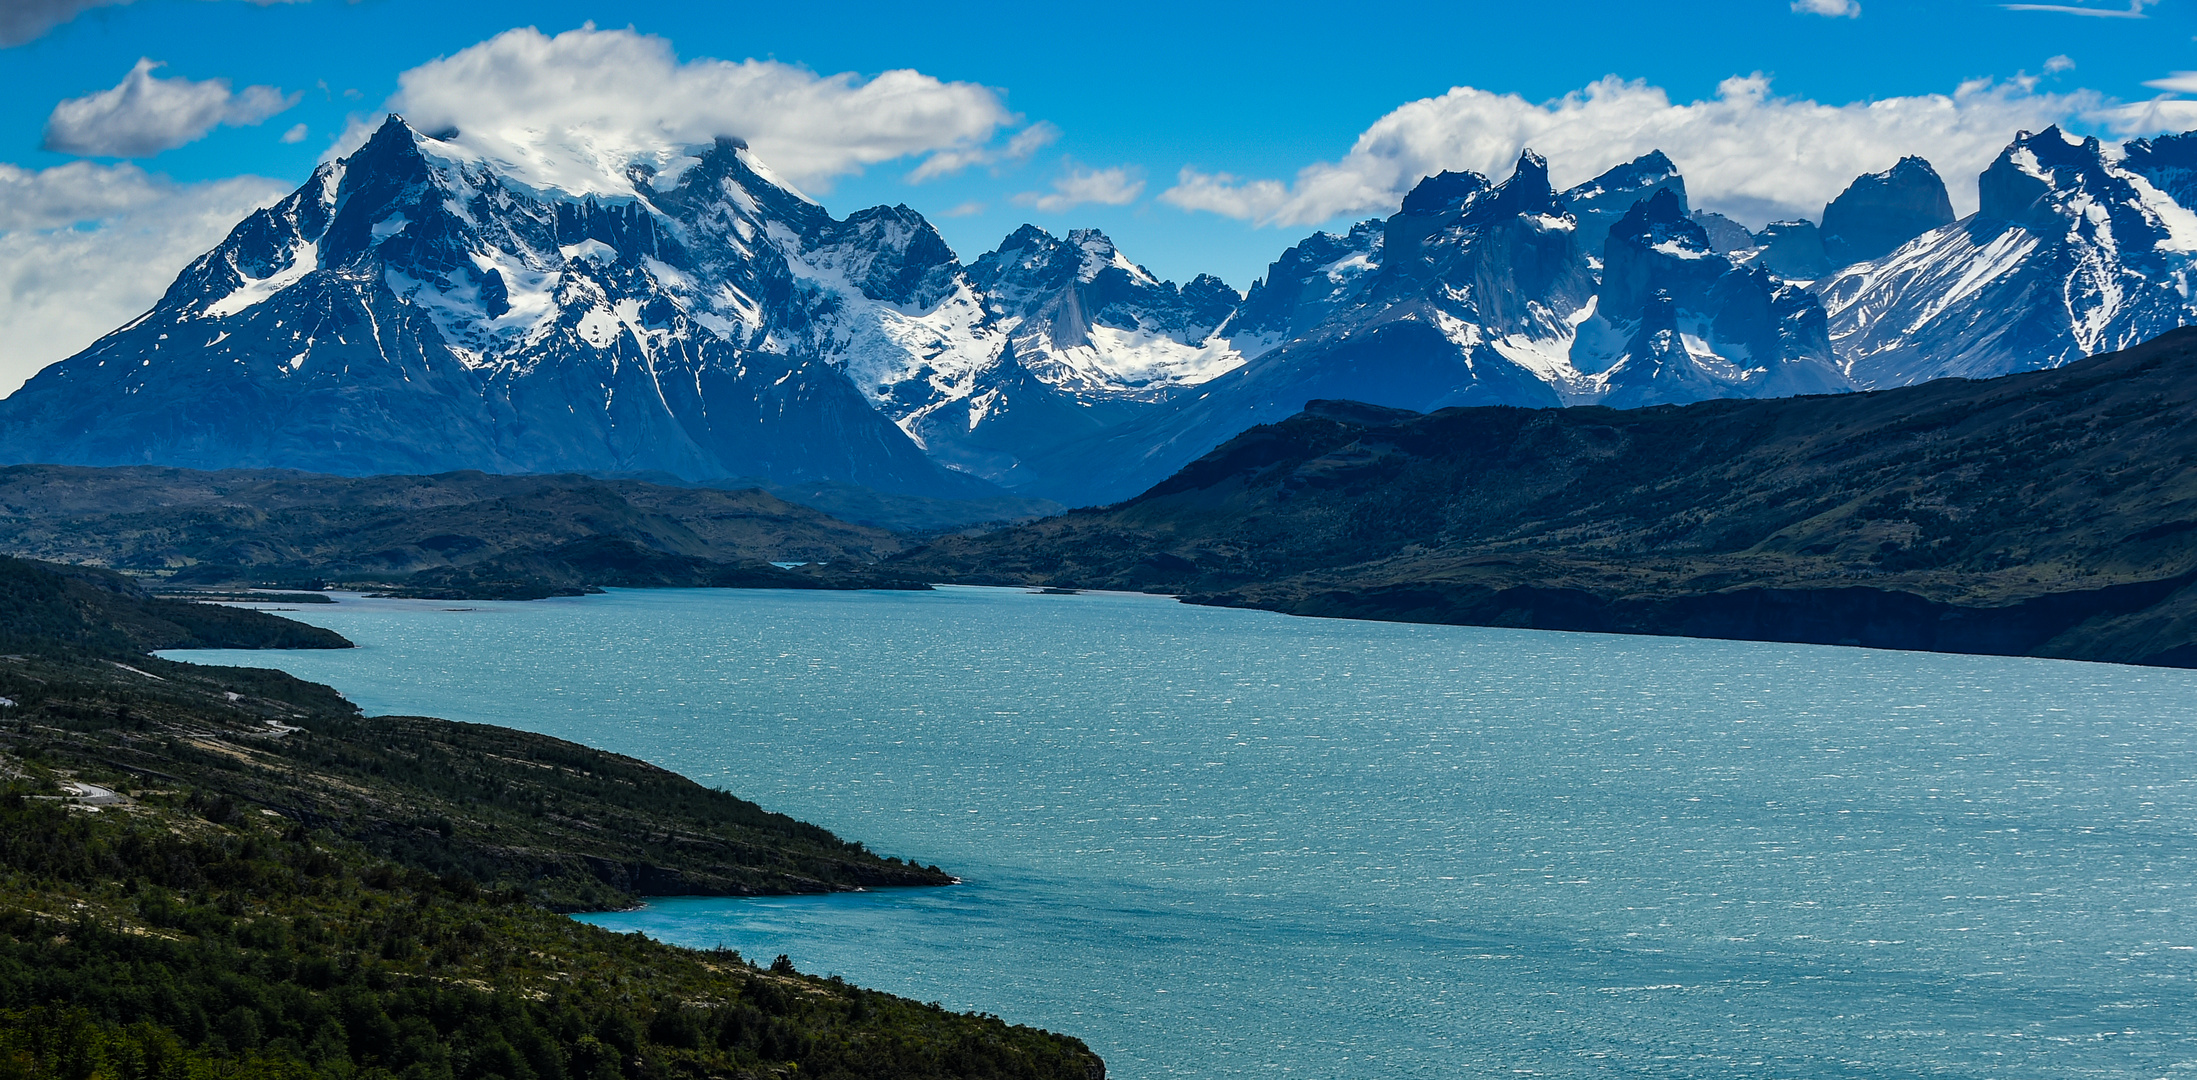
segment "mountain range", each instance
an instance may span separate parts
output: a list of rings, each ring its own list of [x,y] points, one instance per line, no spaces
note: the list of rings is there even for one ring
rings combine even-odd
[[[1814,221],[1773,222],[1759,232],[1690,204],[1679,168],[1656,151],[1562,191],[1530,150],[1501,183],[1468,171],[1426,177],[1391,216],[1297,242],[1244,295],[1208,274],[1181,285],[1157,279],[1095,230],[1058,237],[1028,225],[965,264],[921,215],[902,205],[833,217],[733,139],[637,158],[606,158],[580,145],[514,162],[488,155],[458,131],[421,132],[393,115],[352,155],[323,165],[293,195],[247,219],[182,273],[153,310],[37,375],[0,405],[0,461],[296,469],[351,475],[442,472],[652,474],[700,482],[750,476],[778,484],[841,483],[918,496],[975,501],[1011,493],[1073,504],[1112,503],[1153,485],[1239,432],[1330,397],[1422,411],[1460,405],[1647,405],[1841,392],[2044,368],[2137,342],[2193,320],[2186,282],[2197,253],[2197,133],[2110,147],[2050,130],[2020,134],[1979,178],[1980,210],[1955,221],[1944,181],[1919,157],[1857,180]]]

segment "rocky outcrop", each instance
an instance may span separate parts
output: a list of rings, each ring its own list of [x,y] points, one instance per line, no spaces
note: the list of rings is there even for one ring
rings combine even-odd
[[[1944,182],[1925,159],[1908,155],[1887,171],[1859,177],[1825,208],[1821,225],[1824,252],[1835,267],[1882,257],[1916,237],[1956,220]]]

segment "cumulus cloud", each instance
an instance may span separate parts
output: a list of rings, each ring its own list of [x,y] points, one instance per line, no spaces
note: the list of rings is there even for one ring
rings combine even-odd
[[[1946,178],[1956,209],[1975,207],[1974,178],[2018,131],[2083,117],[2127,131],[2172,127],[2171,109],[2143,114],[2087,92],[2040,94],[2021,82],[1971,81],[1951,93],[1832,105],[1773,95],[1766,76],[1728,78],[1711,99],[1675,104],[1661,88],[1612,76],[1562,98],[1540,103],[1468,87],[1405,104],[1367,128],[1342,159],[1304,167],[1293,180],[1249,179],[1186,168],[1160,199],[1175,206],[1273,225],[1308,225],[1351,215],[1391,212],[1418,179],[1446,169],[1468,169],[1500,178],[1528,146],[1547,156],[1558,186],[1572,185],[1651,149],[1663,149],[1682,169],[1695,202],[1748,222],[1814,215],[1856,175],[1885,169],[1906,153],[1924,154]]]
[[[1064,162],[1065,172],[1052,181],[1052,190],[1046,193],[1026,192],[1013,196],[1013,203],[1054,214],[1084,204],[1125,205],[1134,201],[1145,189],[1145,181],[1135,175],[1136,170],[1126,167],[1095,169]]]
[[[307,124],[301,122],[292,126],[280,137],[280,142],[287,145],[302,142],[309,134],[309,128]]]
[[[130,165],[107,166],[78,162],[40,171],[0,164],[0,393],[10,393],[39,368],[72,354],[151,307],[185,265],[217,243],[243,216],[280,198],[289,187],[272,180],[249,176],[202,184],[177,184]]]
[[[2126,104],[2102,110],[2097,114],[2100,121],[2114,133],[2125,136],[2147,135],[2165,132],[2180,132],[2197,129],[2197,100],[2160,98],[2149,101]]]
[[[2073,69],[2077,66],[2075,61],[2070,57],[2064,54],[2059,54],[2048,58],[2043,65],[2043,70],[2048,74],[2054,74]]]
[[[234,92],[226,78],[194,82],[184,78],[160,79],[151,74],[164,64],[142,57],[117,87],[58,103],[47,120],[42,145],[43,149],[92,156],[145,157],[197,140],[219,125],[244,126],[258,124],[296,104],[302,94],[286,94],[272,86],[256,85]]]
[[[1830,17],[1858,18],[1861,13],[1861,7],[1857,0],[1793,0],[1790,9],[1796,13],[1812,14]]]
[[[971,155],[1018,121],[992,89],[970,83],[948,82],[911,70],[892,70],[867,79],[852,73],[823,75],[777,61],[699,59],[681,62],[667,40],[627,30],[598,30],[591,25],[551,37],[533,28],[516,29],[403,73],[391,105],[422,131],[457,128],[461,144],[511,166],[528,181],[575,191],[594,190],[612,162],[670,156],[677,148],[727,136],[743,139],[769,168],[798,185],[817,187],[873,164],[916,155]]]

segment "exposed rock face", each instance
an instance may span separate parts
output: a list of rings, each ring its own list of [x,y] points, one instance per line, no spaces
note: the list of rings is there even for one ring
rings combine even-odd
[[[2136,173],[2111,160],[2096,138],[2072,142],[2055,129],[2022,133],[1979,178],[1980,211],[1969,218],[1932,230],[1880,259],[1850,266],[1818,286],[1829,314],[1832,339],[1849,374],[1863,386],[1897,386],[1945,376],[1980,377],[2048,367],[2135,344],[2197,318],[2184,289],[2197,248],[2197,219]]]
[[[1848,385],[1831,361],[1821,309],[1810,296],[1711,249],[1702,227],[1688,220],[1674,180],[1654,154],[1588,185],[1589,197],[1611,206],[1612,192],[1648,194],[1628,205],[1606,237],[1599,280],[1570,197],[1550,186],[1546,162],[1528,150],[1502,184],[1458,172],[1428,178],[1378,230],[1362,224],[1347,237],[1317,236],[1287,253],[1245,301],[1228,333],[1273,335],[1281,340],[1235,369],[1120,427],[1066,445],[1038,467],[1059,476],[1076,462],[1082,475],[1053,496],[1069,502],[1107,502],[1143,490],[1244,425],[1291,416],[1306,400],[1340,398],[1420,411],[1460,404],[1556,405],[1583,402],[1627,404],[1690,401],[1709,396],[1835,391]]]
[[[693,480],[747,475],[788,483],[827,479],[922,495],[965,497],[1000,493],[973,473],[1010,476],[1016,450],[1123,418],[1122,408],[1241,363],[1228,346],[1208,343],[1240,298],[1214,277],[1180,288],[1154,280],[1094,231],[1061,242],[1029,228],[968,270],[925,219],[905,206],[868,208],[841,220],[773,178],[736,140],[721,140],[675,162],[630,162],[621,174],[584,177],[585,195],[512,178],[451,136],[425,137],[394,116],[352,157],[324,166],[285,202],[245,220],[218,248],[187,268],[153,312],[39,375],[1,406],[0,458],[78,464],[158,463],[210,468],[274,466],[353,474],[456,470],[662,472]]]
[[[1839,267],[1884,256],[1915,237],[1955,221],[1945,185],[1932,166],[1923,158],[1911,156],[1902,158],[1891,170],[1859,177],[1824,209],[1822,228],[1824,251],[1832,264]]]
[[[1804,220],[1770,222],[1757,236],[1760,246],[1754,262],[1787,279],[1812,281],[1829,274],[1833,269],[1825,249],[1820,230],[1815,223]]]
[[[1563,192],[1565,202],[1577,219],[1580,242],[1586,251],[1598,253],[1610,227],[1636,204],[1652,196],[1659,190],[1667,190],[1676,197],[1683,212],[1687,205],[1687,193],[1684,180],[1677,166],[1658,149],[1615,167],[1587,182]]]
[[[2124,144],[2122,166],[2144,178],[2184,208],[2197,207],[2197,131],[2187,133],[2134,140]]]
[[[1721,254],[1733,254],[1751,250],[1759,246],[1759,242],[1753,233],[1739,222],[1716,212],[1696,209],[1688,217],[1703,229],[1713,250]]]
[[[1778,282],[1766,269],[1741,267],[1714,249],[1704,228],[1687,217],[1675,193],[1660,189],[1613,225],[1606,240],[1601,288],[1594,316],[1583,327],[1572,354],[1575,367],[1598,375],[1601,402],[1619,407],[1692,401],[1721,396],[1780,396],[1851,389],[1833,362],[1821,307],[1805,292]],[[1620,339],[1625,345],[1613,355],[1602,350]]]

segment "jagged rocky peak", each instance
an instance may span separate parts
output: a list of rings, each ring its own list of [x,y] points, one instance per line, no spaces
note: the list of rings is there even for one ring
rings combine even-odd
[[[1826,257],[1837,267],[1881,257],[1918,236],[1955,221],[1945,183],[1926,159],[1908,155],[1886,171],[1860,176],[1825,208],[1821,228]]]
[[[1797,281],[1815,281],[1834,270],[1826,252],[1821,231],[1814,222],[1798,219],[1770,222],[1756,237],[1758,245],[1752,261],[1784,278]]]
[[[1722,254],[1729,254],[1751,250],[1759,246],[1759,242],[1753,232],[1737,221],[1717,212],[1696,208],[1689,217],[1704,229],[1714,250]]]
[[[487,155],[460,133],[430,138],[392,116],[347,158],[323,166],[284,202],[247,220],[184,273],[153,312],[50,368],[0,406],[0,456],[95,465],[147,461],[206,468],[275,466],[354,474],[480,469],[501,472],[659,470],[694,479],[760,474],[791,481],[825,477],[926,494],[987,491],[988,485],[942,469],[862,396],[806,332],[846,316],[850,294],[795,272],[803,246],[843,227],[850,237],[875,224],[884,255],[891,212],[841,223],[766,173],[736,141],[623,155],[599,153],[585,140],[537,139],[506,159]],[[922,246],[912,230],[901,251]]]
[[[1675,164],[1660,150],[1653,150],[1629,162],[1613,167],[1591,180],[1563,192],[1563,199],[1578,220],[1581,243],[1590,251],[1599,251],[1609,228],[1635,205],[1660,191],[1669,191],[1676,197],[1682,216],[1687,210],[1687,193],[1684,181]]]
[[[2009,222],[2038,229],[2055,229],[2078,213],[2087,215],[2088,203],[2104,202],[2110,211],[2113,204],[2133,195],[2125,172],[2111,167],[2100,140],[2092,136],[2072,143],[2056,125],[2036,133],[2022,132],[1979,177],[1979,216],[1985,220]],[[2079,192],[2093,197],[2084,201],[2069,198]],[[2076,200],[2087,204],[2077,208]]]
[[[2122,165],[2130,171],[2142,176],[2185,208],[2197,207],[2197,130],[2176,135],[2165,135],[2152,139],[2135,139],[2124,144]]]
[[[1473,171],[1445,171],[1422,179],[1404,198],[1400,210],[1402,214],[1414,216],[1439,214],[1456,208],[1488,188],[1491,182],[1485,177]]]
[[[1359,222],[1346,234],[1317,232],[1284,251],[1269,267],[1265,275],[1253,283],[1228,329],[1233,342],[1260,340],[1270,345],[1301,335],[1355,303],[1378,272],[1383,260],[1386,225],[1380,218]]]
[[[1446,172],[1423,180],[1406,200],[1404,209],[1385,222],[1383,275],[1395,287],[1409,287],[1410,282],[1431,277],[1450,278],[1449,265],[1477,247],[1467,239],[1498,223],[1529,221],[1539,233],[1564,232],[1560,247],[1568,244],[1576,223],[1549,181],[1547,161],[1529,149],[1522,152],[1511,175],[1500,184],[1491,185],[1476,173]],[[1533,260],[1536,264],[1564,258],[1565,252],[1555,250]]]
[[[924,309],[934,307],[954,294],[961,281],[962,267],[955,253],[927,219],[905,205],[858,210],[842,222],[832,222],[813,232],[803,254],[810,265],[836,271],[865,296],[905,308]]]
[[[2056,126],[2039,133],[2021,133],[1979,177],[1979,220],[2014,224],[2038,236],[2077,245],[2144,278],[2159,281],[2175,266],[2183,266],[2197,249],[2197,218],[2144,178],[2112,159],[2096,136],[2072,142]]]
[[[1850,266],[1817,286],[1830,314],[1833,337],[1850,374],[1864,386],[1901,385],[1944,376],[1985,377],[2061,364],[2130,345],[2197,319],[2186,286],[2197,250],[2197,218],[2141,175],[2113,160],[2097,138],[2072,141],[2056,128],[2020,134],[1979,177],[1979,211],[1968,219],[1931,231],[1880,259]]]
[[[1731,268],[1730,262],[1715,251],[1704,228],[1690,218],[1679,195],[1668,189],[1658,189],[1648,198],[1635,204],[1609,228],[1604,247],[1600,313],[1613,320],[1637,319],[1652,297],[1663,293],[1683,307],[1699,308],[1709,285]]]
[[[1161,282],[1122,255],[1106,234],[1094,229],[1071,230],[1065,238],[1056,237],[1036,225],[1025,224],[1005,238],[995,250],[977,258],[968,268],[969,279],[997,307],[1009,312],[1032,303],[1042,303],[1062,290],[1089,283],[1106,274],[1157,287]]]
[[[1603,275],[1594,317],[1582,325],[1572,353],[1575,367],[1591,376],[1601,403],[1624,407],[1716,397],[1833,392],[1852,388],[1834,366],[1822,307],[1809,293],[1778,281],[1765,266],[1743,265],[1715,249],[1705,228],[1689,214],[1675,192],[1659,189],[1613,224],[1605,241]]]
[[[1548,163],[1544,157],[1527,148],[1521,152],[1510,177],[1494,188],[1484,200],[1475,200],[1476,204],[1485,203],[1484,217],[1527,216],[1567,216],[1570,210],[1550,182]]]
[[[1072,348],[1090,345],[1093,326],[1162,334],[1182,344],[1200,344],[1234,312],[1242,297],[1217,277],[1201,274],[1184,287],[1163,281],[1122,254],[1113,241],[1098,229],[1078,229],[1060,239],[1033,225],[1024,225],[968,268],[969,277],[998,316],[1019,322],[1024,331],[1037,329],[1037,316],[1048,316],[1046,342],[1031,342],[1027,333],[1018,334],[1026,363],[1049,347]]]

